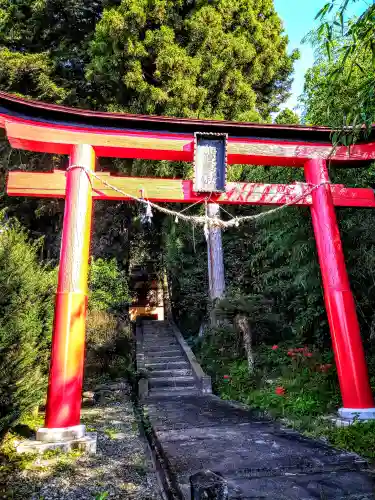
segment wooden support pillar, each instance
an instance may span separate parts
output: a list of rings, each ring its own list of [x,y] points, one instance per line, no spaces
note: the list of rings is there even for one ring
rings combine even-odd
[[[207,242],[208,256],[209,293],[211,301],[218,299],[223,297],[225,290],[225,283],[224,264],[221,229],[216,227],[209,227]],[[220,208],[218,204],[212,203],[207,204],[207,215],[212,218],[220,218]]]
[[[92,215],[92,190],[91,179],[87,172],[79,168],[74,168],[67,171],[67,179],[64,218],[54,324],[49,384],[48,391],[45,425],[47,429],[71,428],[79,426],[80,418],[85,342],[85,332],[87,301],[87,287]],[[74,147],[70,159],[70,166],[79,165],[91,170],[95,169],[95,151],[90,145],[79,145]]]
[[[339,412],[341,416],[350,418],[357,414],[362,419],[375,418],[374,402],[370,385],[354,299],[351,290],[345,264],[340,235],[333,202],[326,163],[324,159],[310,159],[305,166],[306,180],[315,185],[323,184],[312,192],[312,203],[311,212],[322,277],[327,314],[329,323],[343,403],[343,407]]]

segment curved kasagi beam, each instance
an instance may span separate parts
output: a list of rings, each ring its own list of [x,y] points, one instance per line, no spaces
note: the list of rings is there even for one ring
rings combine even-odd
[[[194,153],[194,132],[228,133],[228,164],[246,163],[250,164],[267,165],[303,166],[308,158],[323,158],[338,162],[371,161],[375,159],[375,136],[371,135],[368,142],[359,143],[350,148],[342,146],[333,149],[330,140],[331,129],[323,127],[311,127],[244,123],[221,121],[185,119],[100,112],[71,108],[23,99],[0,92],[0,127],[4,129],[12,147],[34,151],[61,154],[70,154],[72,146],[79,144],[89,144],[93,146],[97,156],[179,161],[192,161]]]

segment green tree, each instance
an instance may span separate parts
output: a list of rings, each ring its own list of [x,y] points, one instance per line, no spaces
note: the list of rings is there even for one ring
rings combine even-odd
[[[116,259],[106,260],[100,258],[91,260],[89,286],[90,290],[89,301],[89,306],[91,310],[100,311],[106,311],[110,310],[119,311],[123,309],[125,304],[129,303],[129,299],[128,283],[124,272],[119,269]]]
[[[335,85],[337,79],[342,79],[344,73],[348,85],[353,77],[358,81],[358,70],[361,73],[357,90],[356,98],[351,107],[347,106],[347,111],[344,124],[340,126],[342,132],[340,136],[344,138],[343,144],[355,142],[362,133],[363,124],[369,132],[374,121],[374,109],[373,104],[374,100],[375,74],[375,46],[373,37],[375,26],[375,3],[367,4],[360,16],[350,17],[349,9],[357,0],[329,0],[315,16],[320,22],[320,26],[306,37],[323,52],[324,51],[330,63],[335,62],[329,68],[327,76],[330,82]],[[353,131],[344,130],[348,126],[353,127]]]
[[[272,0],[265,0],[256,5],[252,0],[223,0],[190,2],[163,0],[138,1],[124,0],[1,0],[0,5],[0,89],[39,99],[85,107],[215,118],[266,120],[288,96],[294,61],[299,53],[287,54],[287,38],[283,33],[282,24],[274,9]],[[52,200],[9,200],[4,198],[5,206],[11,205],[16,215],[38,236],[49,233],[44,255],[57,259],[59,246],[58,236],[62,220],[62,204]],[[95,203],[96,228],[93,248],[96,256],[112,257],[129,233],[124,228],[124,220],[131,221],[137,211],[119,203],[106,203]],[[183,163],[128,161],[115,160],[109,166],[137,175],[186,176],[191,168]],[[14,154],[3,148],[1,170],[5,172],[14,165],[41,170],[51,168],[51,158],[22,153]],[[61,160],[52,158],[54,168],[61,166]]]
[[[249,0],[223,0],[190,2],[165,0],[124,0],[120,2],[113,0],[17,0],[3,0],[0,4],[0,86],[7,90],[41,99],[85,106],[184,116],[254,120],[267,119],[288,96],[294,60],[299,56],[297,50],[289,56],[286,51],[287,39],[273,5],[273,0],[265,0],[258,5]]]
[[[201,227],[193,228],[190,224],[176,223],[169,218],[164,220],[163,231],[163,241],[162,245],[164,256],[164,263],[166,267],[171,288],[171,301],[175,318],[184,333],[193,335],[197,333],[203,322],[207,311],[208,297],[207,244]],[[190,213],[194,214],[194,208]]]
[[[5,222],[3,215],[0,221],[0,369],[1,373],[0,386],[0,437],[28,411],[42,402],[45,395],[52,328],[53,308],[53,300],[56,283],[56,271],[50,271],[38,263],[39,243],[30,244],[26,233],[16,221]]]
[[[337,142],[339,131],[346,132],[341,134],[342,139],[347,138],[349,144],[354,139],[349,137],[352,131],[342,129],[353,123],[353,111],[361,106],[358,100],[361,93],[364,81],[373,71],[369,60],[364,54],[359,61],[361,67],[353,67],[349,60],[343,63],[339,60],[332,60],[323,52],[314,66],[308,70],[305,76],[304,90],[299,99],[303,114],[303,120],[307,123],[315,125],[326,125],[338,130],[333,142]],[[375,100],[370,100],[363,104],[361,108],[369,115],[375,114]],[[335,78],[329,78],[335,72]]]
[[[292,125],[300,123],[300,119],[299,115],[288,108],[285,108],[276,116],[275,121],[276,124],[284,124],[288,125],[288,124]]]
[[[0,5],[0,84],[4,90],[15,92],[43,100],[87,106],[87,95],[89,88],[84,79],[84,68],[88,60],[87,47],[103,8],[103,0],[1,0]]]
[[[282,25],[271,0],[266,0],[258,4],[248,0],[222,0],[189,2],[164,0],[122,0],[119,6],[105,9],[101,20],[96,26],[95,35],[90,47],[91,60],[87,70],[87,77],[94,89],[95,104],[99,106],[105,101],[110,109],[147,113],[206,118],[233,119],[253,121],[268,120],[271,112],[277,110],[279,106],[288,97],[294,60],[299,56],[297,50],[289,57],[286,52],[288,38],[283,35]]]

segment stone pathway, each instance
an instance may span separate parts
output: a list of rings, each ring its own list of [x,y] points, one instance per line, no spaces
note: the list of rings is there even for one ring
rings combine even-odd
[[[36,457],[27,470],[14,472],[8,477],[7,494],[4,498],[42,500],[58,499],[63,500],[103,500],[111,498],[118,499],[161,500],[160,492],[155,472],[144,439],[140,437],[137,422],[133,410],[133,405],[123,390],[103,392],[102,402],[82,411],[82,422],[86,424],[89,431],[98,432],[97,455],[89,456],[61,455]]]
[[[149,395],[157,397],[187,395],[195,395],[200,394],[200,391],[190,366],[173,332],[171,325],[167,322],[143,321],[143,336],[142,351],[144,354],[144,359],[145,367],[148,373]]]
[[[228,482],[230,499],[325,500],[340,500],[347,499],[365,500],[374,499],[374,484],[369,475],[361,470],[366,463],[354,454],[338,451],[320,442],[305,438],[291,430],[283,429],[276,423],[258,419],[251,411],[232,405],[213,396],[184,396],[186,397],[150,398],[145,404],[145,410],[171,470],[171,475],[181,492],[180,498],[190,499],[189,476],[206,469],[221,474]]]

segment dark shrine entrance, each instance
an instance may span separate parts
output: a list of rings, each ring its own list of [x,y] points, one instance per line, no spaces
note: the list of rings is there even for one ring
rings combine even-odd
[[[375,208],[374,190],[362,188],[348,188],[330,183],[327,167],[328,160],[335,164],[350,165],[375,159],[375,141],[373,133],[367,142],[359,143],[349,149],[343,146],[332,150],[329,129],[321,127],[281,126],[168,118],[92,112],[23,100],[0,92],[0,123],[12,147],[32,151],[69,155],[69,166],[66,171],[52,171],[48,173],[10,172],[7,183],[7,195],[62,198],[66,199],[53,337],[45,429],[40,430],[39,439],[58,429],[84,429],[80,424],[81,393],[84,357],[87,281],[93,200],[127,200],[143,198],[144,202],[204,203],[209,192],[209,200],[213,205],[228,204],[281,206],[290,204],[310,207],[323,282],[324,296],[343,401],[340,413],[344,417],[375,418],[374,402],[370,387],[355,305],[347,274],[335,211],[335,206]],[[195,180],[134,178],[118,176],[105,172],[95,172],[96,157],[112,157],[195,162]],[[225,182],[226,166],[239,163],[303,168],[306,182],[287,185]],[[222,226],[214,208],[212,214],[196,221],[211,230]],[[142,276],[134,276],[134,289],[142,290]],[[157,310],[159,284],[146,291],[154,293]],[[135,307],[142,307],[143,290]],[[230,225],[235,226],[240,220],[233,220]],[[149,313],[160,315],[156,310]]]

